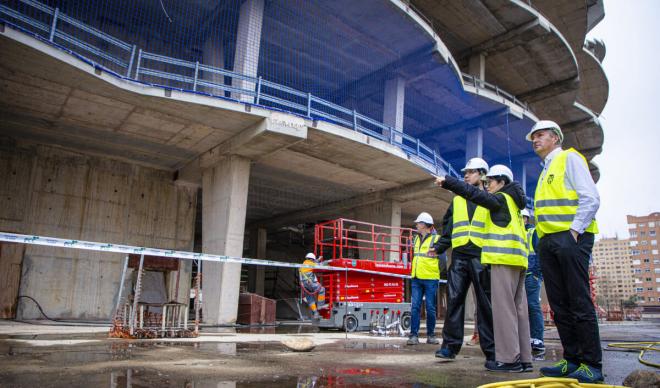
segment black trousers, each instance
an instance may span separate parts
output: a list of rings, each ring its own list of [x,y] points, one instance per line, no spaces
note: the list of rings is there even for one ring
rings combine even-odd
[[[541,238],[538,245],[538,254],[544,278],[546,290],[550,305],[554,313],[554,319],[562,344],[565,359],[575,364],[584,363],[597,369],[602,369],[602,354],[597,317],[591,297],[589,281],[589,263],[594,242],[594,235],[590,233],[585,233],[579,236],[577,243],[569,231],[545,235]]]
[[[487,360],[495,360],[495,352],[492,313],[490,298],[490,272],[488,266],[482,266],[479,255],[476,257],[454,252],[448,271],[447,281],[448,299],[448,306],[442,333],[443,337],[442,348],[447,348],[457,355],[463,345],[464,331],[465,299],[471,283],[473,284],[477,298],[477,329],[479,334],[480,346]]]

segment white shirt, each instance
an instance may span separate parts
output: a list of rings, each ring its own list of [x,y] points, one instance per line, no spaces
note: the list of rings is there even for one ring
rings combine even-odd
[[[600,205],[600,200],[598,191],[589,170],[580,156],[570,152],[567,158],[565,177],[565,183],[566,187],[577,192],[578,198],[578,205],[576,214],[570,228],[581,234],[585,231],[595,217]],[[539,184],[543,184],[545,175],[551,162],[562,150],[559,146],[547,155],[544,161],[544,166]]]

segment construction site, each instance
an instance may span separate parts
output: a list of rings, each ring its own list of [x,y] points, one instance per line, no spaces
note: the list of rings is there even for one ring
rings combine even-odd
[[[411,274],[416,216],[427,211],[439,222],[455,196],[434,184],[437,176],[463,177],[460,169],[473,157],[508,166],[532,203],[542,165],[524,135],[540,120],[552,120],[562,127],[564,148],[573,147],[585,157],[595,183],[602,173],[592,159],[601,153],[605,137],[599,117],[608,100],[609,83],[602,65],[606,43],[586,36],[605,16],[603,0],[476,0],[463,2],[428,0],[307,1],[303,0],[138,1],[110,0],[4,0],[0,1],[0,211],[0,386],[262,386],[266,387],[405,386],[472,386],[514,379],[484,371],[479,347],[463,348],[461,364],[439,365],[429,344],[412,349],[404,345],[411,326]],[[601,329],[603,343],[630,340],[659,341],[658,324],[622,322]],[[310,252],[324,268],[312,270],[324,287],[327,306],[316,313],[306,301],[319,293],[307,291],[299,275]],[[652,367],[640,365],[632,353],[620,353],[604,382],[621,385],[630,371]],[[549,330],[545,366],[561,359],[561,348],[544,291],[541,301]],[[441,279],[436,301],[439,328],[447,307],[447,288]],[[470,292],[465,303],[466,336],[472,333],[475,299]]]

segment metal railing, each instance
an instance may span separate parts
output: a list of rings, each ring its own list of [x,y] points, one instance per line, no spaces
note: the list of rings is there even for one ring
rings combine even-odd
[[[389,143],[402,149],[414,163],[434,174],[447,174],[460,177],[456,170],[434,150],[412,136],[360,113],[307,93],[257,77],[245,75],[221,68],[147,52],[64,14],[60,10],[32,0],[19,1],[41,12],[51,19],[50,25],[0,3],[0,20],[40,39],[46,41],[88,61],[93,65],[119,77],[151,85],[214,96],[282,110],[316,120],[323,120],[351,128],[356,131]],[[85,32],[78,35],[90,37],[86,42],[66,31]],[[98,48],[99,44],[115,48],[114,52]],[[165,80],[178,83],[183,87],[178,88],[166,84]],[[177,72],[163,70],[175,67]],[[224,78],[229,78],[232,83],[225,83]]]
[[[489,83],[474,76],[466,73],[462,73],[463,81],[477,88],[488,90],[494,93],[499,97],[502,97],[508,100],[521,107],[526,111],[530,111],[528,103],[518,99],[513,95],[501,89],[497,86],[493,84]]]

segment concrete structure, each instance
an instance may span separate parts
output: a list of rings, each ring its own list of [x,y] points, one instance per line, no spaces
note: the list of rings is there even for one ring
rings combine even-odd
[[[632,259],[630,253],[629,239],[620,239],[616,238],[602,238],[595,242],[592,256],[593,264],[597,278],[595,284],[597,297],[602,308],[619,308],[620,302],[628,299],[634,295],[634,283]]]
[[[600,66],[605,46],[595,41],[583,50],[585,34],[603,15],[598,0],[575,6],[570,2],[535,1],[533,5],[513,0],[479,1],[466,5],[434,1],[373,0],[320,2],[232,0],[169,4],[164,14],[159,3],[125,5],[112,0],[97,0],[57,10],[20,1],[0,6],[0,139],[2,146],[0,173],[6,180],[0,199],[0,226],[7,231],[83,239],[298,261],[311,248],[310,229],[316,221],[344,217],[394,226],[409,225],[416,214],[426,210],[440,220],[452,196],[433,187],[431,173],[450,173],[470,157],[480,155],[492,163],[509,163],[531,194],[540,168],[523,136],[538,118],[552,118],[562,123],[569,143],[590,158],[599,153],[604,138],[597,117],[607,98],[607,81]],[[0,248],[0,273],[9,279],[0,297],[5,317],[35,318],[38,311],[26,300],[17,300],[18,293],[35,297],[51,317],[108,320],[119,275],[119,257],[103,254],[59,252],[43,248],[38,251],[4,244]],[[229,324],[235,321],[238,290],[243,277],[249,289],[283,300],[292,273],[212,263],[204,266],[204,317],[208,323]],[[182,296],[196,267],[168,276],[178,278]]]
[[[632,261],[632,266],[634,273],[634,291],[638,298],[638,303],[643,306],[660,306],[660,255],[658,246],[658,242],[660,233],[660,213],[655,212],[645,216],[636,216],[628,215],[627,218],[629,226],[630,238],[630,245]]]

